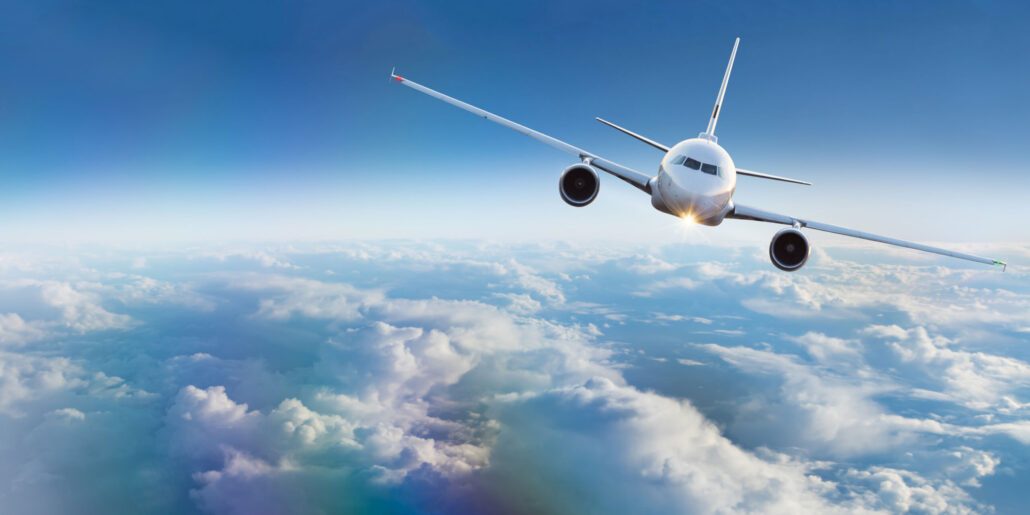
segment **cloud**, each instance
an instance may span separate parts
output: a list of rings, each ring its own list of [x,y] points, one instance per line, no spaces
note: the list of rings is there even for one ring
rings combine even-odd
[[[641,297],[649,297],[661,292],[672,290],[694,290],[698,288],[701,283],[694,279],[687,277],[675,277],[659,281],[654,282],[644,287],[644,289],[634,292],[634,295]]]
[[[827,512],[835,509],[821,496],[833,487],[809,473],[801,463],[765,461],[735,446],[689,404],[598,378],[581,385],[550,390],[533,396],[512,397],[498,406],[499,418],[504,427],[492,452],[490,473],[508,487],[503,495],[516,499],[535,496],[542,511],[581,510],[587,512],[623,513],[632,511],[709,513],[722,512]],[[530,467],[540,473],[526,476],[519,472]]]
[[[989,354],[984,352],[972,352],[953,348],[954,342],[940,336],[932,337],[924,327],[917,327],[907,330],[895,325],[889,326],[872,325],[862,332],[866,335],[884,341],[907,369],[918,371],[948,399],[974,409],[991,409],[1003,412],[1022,408],[1022,404],[1013,401],[1012,394],[1030,384],[1030,364],[1017,359]]]
[[[253,291],[263,291],[266,295],[260,302],[260,308],[255,315],[275,320],[286,320],[296,315],[310,318],[352,320],[361,318],[360,311],[367,302],[373,302],[383,297],[382,293],[376,291],[360,290],[348,284],[340,283],[328,283],[309,279],[250,274],[228,278],[232,288]]]
[[[20,344],[25,342],[43,337],[46,333],[41,324],[29,324],[16,313],[4,313],[0,315],[0,344]]]
[[[495,294],[495,297],[506,299],[509,301],[507,308],[511,312],[522,315],[529,315],[537,312],[542,309],[542,304],[527,294],[521,294],[510,293],[506,294]]]
[[[1025,321],[1015,313],[1027,298],[1022,282],[1002,288],[992,277],[923,266],[871,267],[825,258],[798,275],[780,274],[746,252],[712,263],[677,262],[676,253],[635,249],[516,248],[476,244],[429,245],[404,242],[262,249],[212,260],[218,249],[178,253],[147,252],[146,276],[113,271],[104,257],[88,264],[50,260],[45,271],[14,258],[0,287],[0,438],[18,444],[0,448],[0,502],[24,512],[127,510],[230,513],[277,512],[738,512],[989,511],[990,495],[1022,472],[1019,455],[1030,440],[1026,423],[1026,355],[1019,355]],[[675,286],[634,297],[641,277]],[[966,316],[940,321],[967,300],[984,319]],[[1016,309],[989,300],[993,295],[1006,298]]]
[[[516,277],[516,284],[526,290],[535,293],[553,303],[561,304],[565,302],[565,297],[563,292],[556,282],[545,278],[537,271],[532,267],[519,263],[513,259],[507,263],[507,270]]]
[[[253,261],[267,268],[294,269],[299,269],[299,267],[293,264],[283,260],[274,255],[279,252],[264,249],[242,248],[213,251],[205,251],[195,257],[212,258],[222,262],[235,258]]]
[[[216,309],[216,303],[211,299],[196,291],[196,285],[189,283],[174,283],[140,275],[128,274],[116,281],[112,280],[104,284],[88,284],[88,290],[105,298],[116,301],[127,307],[132,307],[152,305],[180,305],[191,309],[210,311]]]
[[[712,324],[712,320],[702,317],[679,315],[669,315],[662,313],[652,313],[652,319],[669,322],[688,321],[708,325]]]
[[[912,472],[884,467],[873,467],[866,470],[849,470],[846,476],[847,480],[868,486],[868,490],[861,494],[861,502],[871,507],[897,513],[952,513],[967,514],[980,513],[986,509],[975,502],[969,494],[950,481],[935,484]]]
[[[8,352],[0,352],[0,412],[15,416],[25,415],[18,407],[23,404],[43,398],[56,392],[75,389],[88,385],[88,378],[85,371],[66,358],[48,358],[29,356]]]
[[[890,414],[872,398],[894,390],[896,386],[886,381],[827,373],[818,368],[805,364],[795,357],[746,347],[726,347],[706,343],[703,348],[750,374],[767,375],[777,379],[778,389],[756,391],[754,399],[742,405],[731,428],[735,435],[748,441],[782,448],[803,447],[816,455],[842,457],[880,452],[914,442],[918,432],[942,433],[946,431],[938,422],[912,419]]]
[[[852,359],[856,357],[861,353],[856,341],[831,337],[821,333],[809,332],[801,336],[791,339],[795,342],[800,344],[806,349],[807,353],[817,361],[822,362],[826,362],[832,359]]]
[[[666,272],[670,272],[677,269],[678,265],[667,262],[651,254],[639,254],[626,259],[621,259],[616,262],[619,266],[623,266],[636,273],[643,275],[651,275]]]
[[[677,359],[678,364],[679,363],[686,366],[704,366],[705,364],[701,362],[693,360],[681,358]]]
[[[93,331],[122,330],[132,326],[132,319],[128,315],[113,313],[102,307],[102,297],[93,291],[94,283],[73,283],[51,280],[14,279],[0,282],[0,343],[19,345],[47,337],[72,333],[80,334]]]

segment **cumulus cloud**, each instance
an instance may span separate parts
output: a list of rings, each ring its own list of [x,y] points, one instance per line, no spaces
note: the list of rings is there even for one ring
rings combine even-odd
[[[93,291],[94,283],[72,283],[52,280],[14,279],[0,282],[0,344],[22,344],[49,336],[71,333],[84,333],[94,331],[128,329],[132,324],[132,319],[127,315],[110,312],[102,304],[102,297]]]
[[[507,264],[507,269],[515,276],[516,284],[526,290],[535,293],[544,298],[552,302],[561,304],[565,302],[565,296],[561,289],[555,281],[543,277],[540,273],[530,266],[522,264],[514,260],[510,260]]]
[[[896,325],[888,326],[873,325],[863,331],[866,335],[884,341],[907,368],[917,370],[936,386],[937,391],[954,401],[974,409],[991,409],[1002,411],[1022,408],[1022,404],[1014,401],[1012,394],[1030,384],[1030,364],[1017,359],[980,352],[972,352],[953,348],[953,342],[943,336],[931,336],[924,327],[917,327],[907,330]]]
[[[790,513],[835,511],[833,506],[822,496],[833,487],[807,471],[805,465],[788,461],[766,461],[735,446],[689,404],[601,379],[592,379],[584,384],[551,390],[533,396],[512,396],[496,408],[504,428],[492,453],[492,473],[511,487],[504,493],[513,500],[535,494],[545,499],[545,511],[580,510],[588,512],[624,513],[633,511],[695,513],[738,512]],[[520,473],[528,467],[541,472],[527,477]],[[587,489],[593,493],[587,497],[580,493]]]
[[[45,397],[55,392],[70,390],[86,386],[88,382],[85,371],[66,358],[49,358],[30,356],[8,352],[0,352],[0,412],[15,416],[23,415],[18,406]]]
[[[858,484],[867,485],[868,489],[859,493],[861,502],[873,508],[895,513],[929,513],[936,514],[949,513],[968,514],[979,513],[987,509],[974,501],[968,493],[950,481],[935,484],[912,472],[884,467],[872,467],[866,470],[849,470],[845,478]]]
[[[779,384],[777,390],[758,392],[752,401],[742,405],[732,429],[746,440],[786,447],[803,447],[818,455],[844,457],[896,448],[914,441],[918,431],[937,433],[946,431],[937,421],[909,419],[889,413],[872,398],[894,390],[895,386],[887,382],[826,373],[789,355],[745,347],[728,347],[708,343],[704,348],[749,373],[773,376]]]
[[[652,254],[648,253],[635,255],[630,258],[617,260],[618,266],[624,266],[628,269],[642,275],[651,275],[663,272],[669,272],[677,269],[678,265],[670,263],[659,258]]]
[[[361,317],[360,311],[366,302],[382,298],[382,294],[376,291],[360,290],[349,284],[339,283],[330,283],[308,279],[279,276],[260,276],[252,274],[231,279],[231,286],[239,289],[263,291],[267,294],[260,300],[260,308],[257,315],[277,320],[285,320],[295,315],[300,315],[312,318],[353,320]]]
[[[658,251],[547,249],[394,243],[201,252],[203,259],[147,253],[146,274],[101,272],[75,263],[63,278],[9,277],[0,283],[0,437],[23,445],[0,448],[0,502],[27,512],[96,511],[105,499],[114,510],[230,512],[693,512],[982,512],[991,509],[979,494],[1021,468],[1008,457],[1030,441],[1025,417],[1027,356],[1015,356],[1022,322],[1011,309],[984,299],[999,294],[1018,307],[1028,298],[1018,287],[1007,290],[976,274],[956,274],[931,266],[867,267],[829,258],[813,263],[810,276],[775,273],[745,254],[731,252],[733,262],[690,263]],[[985,319],[942,320],[932,309],[971,300]],[[32,275],[35,270],[12,259],[10,270]],[[1004,349],[981,344],[989,339],[1013,345]]]

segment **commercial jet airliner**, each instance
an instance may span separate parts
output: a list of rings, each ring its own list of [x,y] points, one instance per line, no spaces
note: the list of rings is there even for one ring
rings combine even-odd
[[[785,271],[797,271],[808,261],[811,246],[800,229],[806,228],[839,234],[992,265],[1006,266],[1006,262],[881,236],[791,216],[773,213],[736,203],[732,200],[738,175],[810,185],[808,182],[737,168],[730,156],[718,143],[714,134],[739,42],[737,37],[726,69],[707,128],[695,138],[685,140],[670,147],[599,118],[597,120],[664,152],[657,174],[653,177],[610,161],[599,156],[401,77],[391,71],[391,78],[402,84],[528,136],[577,157],[581,161],[564,168],[559,179],[559,193],[565,202],[576,207],[586,206],[595,199],[599,191],[598,168],[622,180],[650,195],[653,208],[685,220],[716,227],[726,218],[769,222],[788,226],[775,234],[770,242],[769,255],[774,266]]]

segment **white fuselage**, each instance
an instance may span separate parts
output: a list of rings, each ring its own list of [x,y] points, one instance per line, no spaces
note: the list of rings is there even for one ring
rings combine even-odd
[[[736,184],[736,169],[730,155],[718,144],[702,137],[685,140],[672,147],[662,160],[659,169],[658,175],[651,180],[652,205],[657,209],[673,215],[707,225],[719,225],[732,207],[731,200]]]

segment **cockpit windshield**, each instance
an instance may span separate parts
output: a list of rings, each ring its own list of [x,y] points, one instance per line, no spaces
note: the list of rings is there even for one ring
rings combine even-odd
[[[670,164],[677,165],[683,165],[694,170],[699,170],[705,173],[713,175],[718,175],[718,166],[713,164],[703,163],[695,159],[680,155],[671,160]]]
[[[711,165],[707,163],[702,163],[692,158],[690,158],[681,155],[674,158],[667,163],[671,165],[682,165],[692,170],[698,170],[706,173],[710,175],[719,175],[719,167],[715,165]]]

